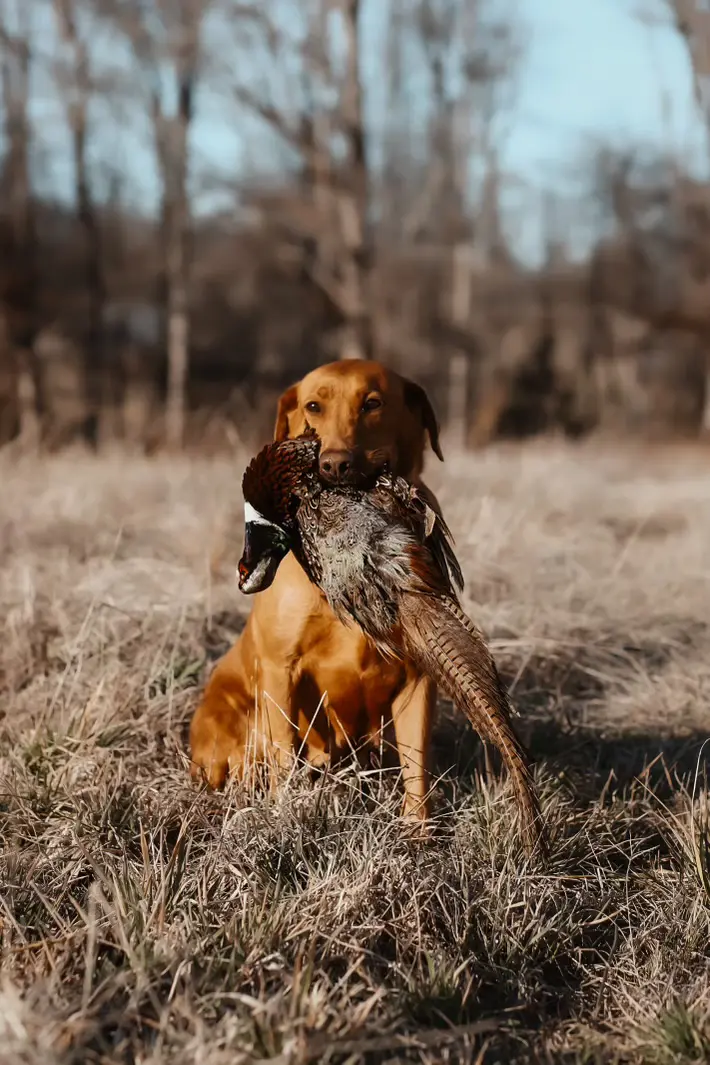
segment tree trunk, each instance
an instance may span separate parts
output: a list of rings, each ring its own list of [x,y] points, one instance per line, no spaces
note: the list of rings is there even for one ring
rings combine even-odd
[[[188,176],[188,137],[193,105],[194,71],[191,63],[187,63],[185,68],[179,71],[179,110],[173,118],[162,116],[160,122],[163,137],[164,233],[165,304],[167,343],[166,445],[171,450],[180,450],[184,442],[187,389],[189,374],[189,327],[187,246],[190,216],[187,184]]]
[[[42,428],[39,414],[40,402],[37,383],[37,376],[33,351],[26,349],[15,349],[15,357],[18,369],[17,386],[20,433],[20,445],[23,450],[34,450],[40,445]]]
[[[468,408],[469,360],[467,354],[461,350],[454,350],[450,355],[449,370],[448,433],[453,450],[462,450],[466,447]],[[462,334],[466,332],[470,325],[472,274],[472,250],[468,242],[454,245],[452,261],[452,283],[451,312],[453,324]]]
[[[701,422],[701,433],[704,435],[710,435],[710,356],[706,354],[705,383],[703,407]]]
[[[346,186],[337,192],[337,202],[342,248],[341,276],[342,308],[345,320],[340,358],[372,358],[375,349],[374,314],[371,287],[372,251],[368,228],[369,184],[361,80],[359,22],[361,0],[345,0],[342,10],[346,43],[345,79],[342,98],[343,128],[347,149]]]
[[[84,235],[84,255],[86,286],[88,302],[88,325],[84,349],[84,383],[86,394],[87,415],[85,423],[85,434],[88,442],[94,447],[98,446],[101,424],[105,406],[113,401],[108,394],[106,356],[103,340],[103,323],[106,292],[102,258],[100,229],[90,186],[86,153],[88,112],[91,89],[91,81],[86,47],[77,30],[73,0],[55,0],[55,9],[63,40],[72,53],[73,68],[66,88],[66,111],[71,134],[77,216]]]
[[[167,318],[167,342],[168,368],[166,414],[166,442],[169,449],[178,451],[184,443],[186,395],[189,367],[189,329],[186,305],[186,295],[182,270],[177,271],[169,278]]]
[[[41,382],[34,349],[38,328],[36,308],[36,243],[34,205],[31,187],[29,162],[30,140],[29,103],[29,86],[31,55],[28,26],[23,27],[24,35],[12,35],[0,24],[1,68],[5,120],[7,220],[3,226],[3,272],[1,301],[7,339],[15,367],[21,444],[32,448],[39,443],[43,410]]]
[[[103,323],[106,294],[101,253],[101,243],[100,232],[86,173],[85,142],[85,130],[83,126],[74,133],[74,153],[77,178],[76,187],[79,220],[84,232],[86,261],[85,268],[88,302],[88,324],[84,360],[88,413],[86,428],[87,439],[94,447],[98,446],[101,426],[106,405],[112,403],[113,397],[108,395],[106,355],[103,339]]]

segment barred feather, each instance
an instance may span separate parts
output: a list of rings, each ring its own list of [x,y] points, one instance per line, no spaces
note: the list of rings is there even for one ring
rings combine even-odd
[[[296,514],[300,501],[299,493],[305,478],[314,477],[317,468],[318,442],[309,434],[301,437],[267,445],[254,458],[245,471],[242,482],[243,496],[262,517],[290,532],[295,526]]]
[[[499,751],[510,776],[520,808],[523,842],[528,853],[546,851],[543,821],[533,779],[524,749],[512,727],[510,702],[482,633],[451,599],[407,594],[400,600],[400,618],[404,647],[408,656],[446,692],[460,711],[464,713],[483,740],[492,743]]]
[[[541,812],[526,754],[511,724],[512,708],[483,635],[459,606],[456,589],[464,586],[449,527],[420,490],[388,472],[380,476],[372,489],[324,486],[319,480],[317,470],[318,439],[310,432],[304,437],[267,446],[250,464],[243,481],[244,497],[267,519],[293,534],[293,550],[312,581],[322,589],[337,617],[355,622],[385,655],[410,660],[441,686],[484,739],[497,747],[510,774],[520,809],[523,842],[528,851],[547,851]]]

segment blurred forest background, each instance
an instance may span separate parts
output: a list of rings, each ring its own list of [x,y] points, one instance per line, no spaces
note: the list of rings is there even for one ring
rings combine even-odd
[[[692,158],[672,145],[582,139],[567,172],[534,183],[503,164],[505,140],[518,108],[529,30],[515,0],[0,0],[0,442],[53,449],[82,438],[93,448],[117,439],[136,449],[230,446],[269,431],[276,393],[320,361],[373,355],[419,380],[429,390],[450,437],[463,447],[555,429],[574,437],[594,431],[699,437],[710,425],[710,5],[707,0],[641,0],[631,11],[640,32],[675,34],[684,50],[705,157]],[[239,165],[206,163],[196,132],[204,102],[213,101],[241,146]],[[659,113],[673,106],[658,75]],[[156,194],[140,192],[149,169]],[[66,150],[58,161],[58,130]]]

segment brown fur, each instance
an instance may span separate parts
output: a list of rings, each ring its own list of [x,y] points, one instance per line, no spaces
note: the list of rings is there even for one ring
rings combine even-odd
[[[384,658],[358,629],[338,623],[320,592],[310,582],[292,554],[285,557],[270,588],[258,595],[242,636],[216,666],[191,724],[192,773],[217,788],[231,772],[242,774],[254,759],[287,768],[296,752],[318,766],[360,747],[363,741],[386,747],[392,735],[400,758],[405,791],[404,812],[426,818],[429,783],[427,764],[431,725],[436,696],[434,685],[413,667]],[[369,471],[387,460],[394,472],[419,485],[427,434],[434,452],[442,458],[435,415],[424,389],[376,363],[355,360],[333,363],[314,370],[280,397],[274,435],[276,440],[299,436],[310,423],[321,439],[321,459],[347,460],[348,468]],[[375,409],[362,409],[367,400],[383,404]],[[435,506],[436,502],[424,486],[420,486]],[[320,410],[306,409],[315,402]]]

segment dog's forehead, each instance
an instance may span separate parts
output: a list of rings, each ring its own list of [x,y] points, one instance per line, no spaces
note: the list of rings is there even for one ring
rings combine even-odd
[[[339,363],[320,368],[308,374],[302,381],[299,388],[299,398],[302,402],[305,397],[323,399],[365,395],[371,392],[378,392],[384,394],[392,393],[396,388],[396,382],[393,375],[377,364],[356,362],[345,360]]]

